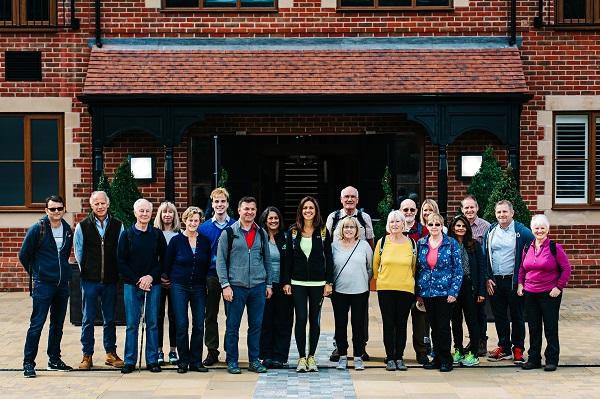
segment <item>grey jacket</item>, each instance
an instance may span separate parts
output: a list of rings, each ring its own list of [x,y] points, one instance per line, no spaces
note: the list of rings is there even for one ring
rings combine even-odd
[[[266,282],[267,287],[272,288],[271,266],[268,243],[263,241],[263,236],[260,231],[261,228],[254,224],[257,229],[255,238],[251,248],[249,250],[246,241],[246,240],[239,221],[231,225],[234,235],[230,256],[229,273],[226,266],[228,247],[228,240],[226,228],[221,234],[218,243],[216,265],[217,274],[222,288],[232,285],[247,288],[252,288]],[[266,233],[263,231],[264,236],[268,237]],[[263,257],[263,246],[264,248],[264,260]]]

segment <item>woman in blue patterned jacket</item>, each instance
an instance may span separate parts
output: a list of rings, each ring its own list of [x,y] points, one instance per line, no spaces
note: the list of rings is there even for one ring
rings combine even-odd
[[[448,372],[452,370],[453,359],[450,351],[452,342],[451,337],[450,321],[453,313],[453,308],[461,286],[463,273],[460,246],[456,240],[443,233],[444,220],[441,215],[436,213],[429,215],[427,221],[427,227],[430,233],[418,241],[417,292],[423,300],[432,331],[432,340],[435,357],[432,361],[424,365],[424,369],[438,369],[443,372]]]

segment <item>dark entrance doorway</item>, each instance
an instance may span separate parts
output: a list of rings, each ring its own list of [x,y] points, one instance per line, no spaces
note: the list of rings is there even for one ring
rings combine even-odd
[[[205,209],[210,191],[215,186],[213,170],[223,167],[228,173],[228,187],[231,192],[231,207],[235,211],[240,197],[247,195],[256,196],[260,210],[269,205],[277,206],[284,215],[286,227],[293,223],[299,200],[308,194],[318,199],[324,220],[332,210],[341,209],[339,197],[342,189],[350,184],[360,191],[360,206],[374,218],[378,218],[377,205],[383,196],[381,181],[385,166],[389,166],[392,177],[391,186],[396,188],[396,162],[397,134],[373,134],[369,135],[330,135],[266,136],[226,135],[217,137],[201,136],[192,136],[192,203]]]

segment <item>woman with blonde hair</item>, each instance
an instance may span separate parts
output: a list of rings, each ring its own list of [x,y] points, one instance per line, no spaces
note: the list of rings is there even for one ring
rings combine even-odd
[[[361,356],[365,351],[365,315],[368,304],[369,282],[373,274],[372,265],[373,253],[369,244],[365,240],[361,240],[361,230],[356,218],[350,217],[341,221],[337,239],[333,242],[332,247],[334,266],[334,289],[332,300],[335,322],[335,336],[340,357],[338,363],[337,369],[343,370],[347,368],[348,335],[347,334],[348,314],[351,310],[352,340],[353,346],[354,370],[365,370]]]
[[[171,294],[176,323],[177,338],[176,343],[179,355],[178,364],[178,373],[184,373],[188,371],[207,372],[202,362],[206,294],[206,276],[209,270],[211,262],[211,244],[209,238],[198,233],[197,229],[203,221],[204,212],[199,207],[189,207],[183,214],[182,218],[186,228],[170,240],[165,256],[165,271],[171,283]],[[192,327],[191,338],[189,334],[189,319],[188,314],[191,307]]]
[[[160,366],[165,365],[163,348],[165,307],[168,303],[169,339],[170,347],[168,364],[176,364],[178,360],[176,349],[176,332],[175,319],[172,302],[170,294],[170,283],[165,274],[161,275],[161,297],[158,316],[158,340],[159,344],[158,353],[158,362]],[[181,227],[177,210],[173,202],[169,201],[163,201],[157,210],[154,222],[154,227],[162,231],[168,245],[171,239],[178,234]]]
[[[427,218],[432,214],[440,214],[439,207],[436,201],[430,198],[426,198],[423,202],[420,209],[420,221],[423,226],[427,226]],[[448,235],[448,230],[446,226],[443,226],[443,233]]]

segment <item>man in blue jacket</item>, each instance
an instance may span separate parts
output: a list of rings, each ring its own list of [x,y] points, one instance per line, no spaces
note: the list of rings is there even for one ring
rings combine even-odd
[[[73,241],[71,226],[62,219],[66,210],[63,198],[56,195],[45,199],[45,211],[47,215],[29,229],[19,253],[19,261],[33,280],[34,286],[32,295],[33,301],[32,312],[25,342],[23,366],[25,378],[35,377],[35,359],[37,355],[42,328],[50,310],[50,321],[47,353],[49,357],[48,370],[71,371],[72,367],[65,364],[61,359],[61,351],[60,347],[69,296],[69,284],[71,273],[69,262]]]
[[[227,355],[227,371],[232,374],[240,374],[241,370],[238,364],[239,353],[238,352],[239,330],[244,309],[248,310],[248,334],[247,338],[249,362],[248,370],[262,374],[268,370],[259,362],[260,345],[260,338],[265,301],[272,296],[271,269],[267,233],[254,222],[257,210],[256,200],[252,197],[245,197],[240,200],[238,210],[241,219],[229,228],[222,232],[218,242],[216,266],[219,281],[223,290],[223,299],[228,302],[225,339]]]
[[[524,310],[524,298],[517,295],[517,279],[524,245],[533,241],[534,237],[532,232],[521,223],[513,220],[514,212],[512,204],[507,199],[495,203],[495,214],[497,221],[490,226],[484,236],[484,251],[486,255],[487,269],[487,290],[499,340],[498,348],[491,352],[487,359],[492,362],[514,359],[515,364],[525,363],[523,357],[525,333]],[[508,314],[510,308],[510,320]]]

